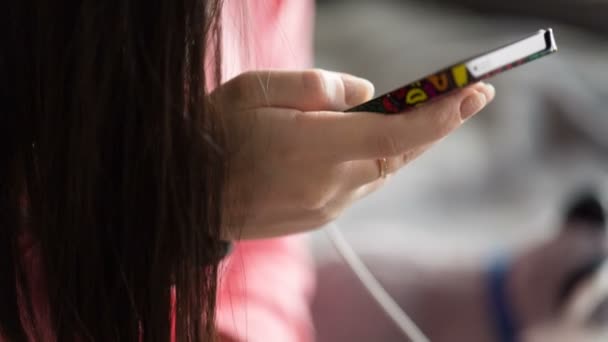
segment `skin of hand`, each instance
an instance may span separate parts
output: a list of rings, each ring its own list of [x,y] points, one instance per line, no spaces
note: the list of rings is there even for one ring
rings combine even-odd
[[[350,75],[315,69],[300,71],[258,71],[244,73],[219,87],[209,96],[210,103],[221,113],[228,139],[228,185],[224,200],[227,225],[222,238],[233,240],[267,238],[313,230],[335,219],[354,202],[382,186],[388,178],[380,178],[378,159],[386,157],[389,177],[486,106],[494,98],[495,90],[490,84],[478,83],[453,93],[407,113],[390,116],[364,112],[344,113],[346,109],[367,101],[373,96],[373,86],[370,82]]]

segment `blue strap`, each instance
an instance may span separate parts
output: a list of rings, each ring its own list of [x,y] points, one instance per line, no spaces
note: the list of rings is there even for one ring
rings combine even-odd
[[[496,257],[489,269],[488,275],[488,279],[490,307],[490,312],[493,317],[498,340],[501,342],[516,342],[518,330],[514,312],[510,302],[507,290],[507,284],[509,269],[509,263],[506,257]]]

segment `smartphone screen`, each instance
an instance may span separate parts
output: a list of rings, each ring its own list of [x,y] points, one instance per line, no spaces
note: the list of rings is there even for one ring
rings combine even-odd
[[[453,65],[417,81],[380,96],[360,105],[350,109],[346,112],[364,111],[385,114],[398,114],[419,106],[455,90],[488,78],[558,51],[552,29],[547,29],[539,31],[533,35]]]

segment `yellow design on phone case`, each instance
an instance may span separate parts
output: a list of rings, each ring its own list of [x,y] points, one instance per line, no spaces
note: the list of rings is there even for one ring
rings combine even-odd
[[[445,73],[441,73],[439,74],[430,76],[428,79],[433,85],[437,91],[445,91],[447,90],[449,86],[449,82],[448,75]]]
[[[463,87],[469,84],[468,76],[468,72],[466,67],[463,63],[459,65],[452,68],[452,72],[455,82],[458,87]]]
[[[407,93],[406,98],[406,103],[409,105],[414,105],[421,102],[425,101],[428,99],[428,95],[422,89],[418,88],[413,88]]]

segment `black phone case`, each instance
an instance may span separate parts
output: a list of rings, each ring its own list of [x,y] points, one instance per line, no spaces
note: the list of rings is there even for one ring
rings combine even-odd
[[[545,33],[546,49],[539,52],[523,58],[500,68],[493,70],[478,77],[474,77],[467,67],[466,64],[473,59],[509,46],[520,41],[514,42],[480,55],[470,58],[465,61],[458,63],[433,74],[373,99],[367,102],[347,110],[346,112],[371,112],[390,115],[404,112],[424,104],[438,97],[477,82],[494,76],[519,66],[556,52],[557,50],[552,30],[548,29]]]

